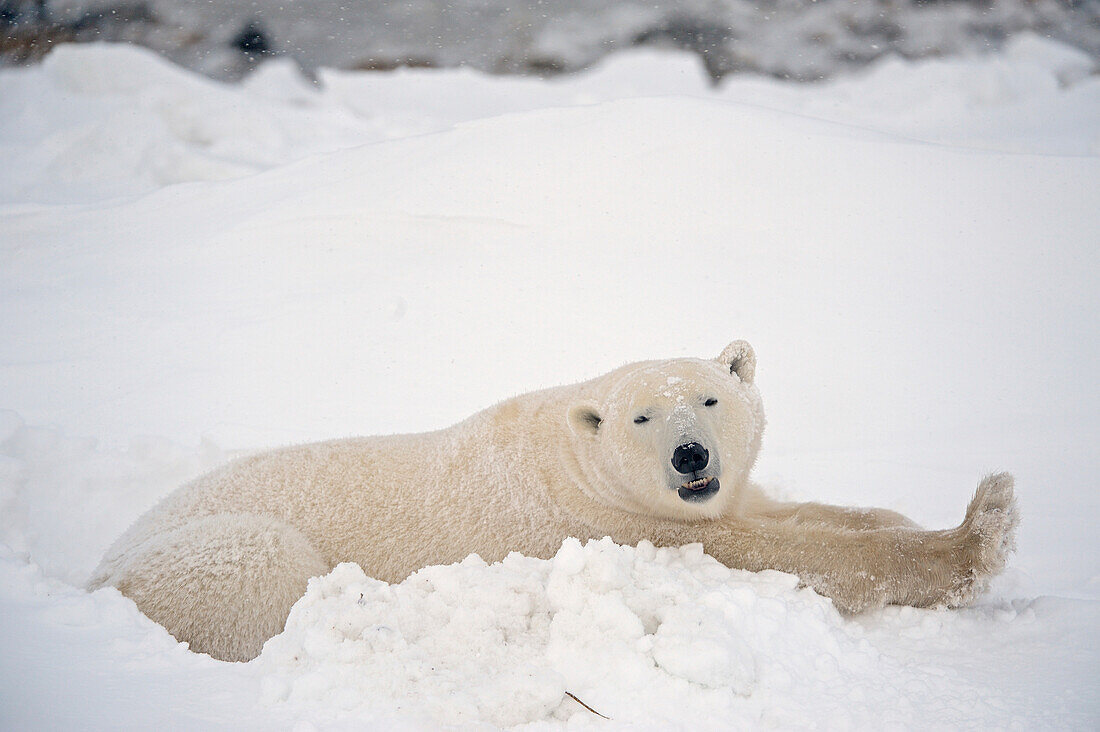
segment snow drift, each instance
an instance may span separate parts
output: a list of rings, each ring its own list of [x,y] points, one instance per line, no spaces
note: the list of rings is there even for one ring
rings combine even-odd
[[[902,665],[877,650],[859,625],[843,620],[827,600],[806,589],[797,590],[797,577],[775,572],[750,573],[728,569],[691,544],[681,549],[656,549],[649,543],[624,548],[606,540],[585,544],[568,539],[553,560],[543,561],[516,555],[489,567],[475,556],[456,566],[425,568],[397,586],[366,578],[356,565],[340,565],[329,576],[315,580],[288,619],[286,632],[268,642],[258,665],[269,672],[264,681],[267,698],[299,708],[350,711],[369,720],[374,709],[410,708],[428,723],[514,725],[548,719],[592,721],[566,691],[615,722],[650,728],[709,727],[717,722],[800,727],[812,721],[804,710],[834,696],[827,713],[831,726],[868,727],[885,720],[904,724],[904,713],[884,712],[915,679]],[[992,714],[979,690],[956,673],[937,674],[914,674],[932,697],[966,701],[976,719]],[[1005,610],[1001,621],[1013,620],[1015,612]],[[861,703],[846,704],[854,693]]]

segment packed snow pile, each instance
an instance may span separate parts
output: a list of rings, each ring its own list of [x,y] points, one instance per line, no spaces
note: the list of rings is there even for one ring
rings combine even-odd
[[[285,632],[265,645],[262,663],[280,671],[268,686],[273,697],[323,706],[410,705],[442,723],[454,724],[484,720],[503,727],[542,719],[559,707],[570,707],[565,690],[592,701],[607,699],[606,711],[623,720],[654,720],[649,704],[619,708],[613,700],[642,693],[663,711],[672,697],[690,693],[706,698],[706,689],[721,689],[720,698],[751,694],[757,685],[756,653],[779,640],[818,647],[836,643],[833,632],[842,625],[820,597],[772,603],[774,612],[753,613],[756,606],[794,586],[796,578],[733,572],[703,554],[700,546],[659,550],[646,543],[635,549],[604,540],[583,546],[571,538],[550,562],[516,555],[490,567],[474,555],[459,565],[426,568],[394,587],[366,577],[356,565],[343,565],[315,582],[294,609]],[[756,651],[744,641],[750,636],[757,642]],[[770,678],[775,672],[765,666],[761,673]]]
[[[744,75],[714,89],[692,59],[652,50],[616,55],[589,72],[548,82],[424,68],[387,74],[321,70],[314,85],[287,63],[268,63],[239,86],[219,85],[133,46],[63,46],[37,66],[0,72],[0,191],[0,411],[0,484],[0,728],[92,728],[432,728],[444,723],[554,729],[608,724],[568,695],[624,726],[931,726],[1096,728],[1100,715],[1093,682],[1100,674],[1100,547],[1097,542],[1100,395],[1090,379],[1099,358],[1100,78],[1089,55],[1036,36],[1020,36],[995,55],[914,61],[888,57],[850,78],[804,87]],[[1018,555],[973,609],[884,608],[850,619],[787,575],[730,571],[693,548],[564,543],[557,557],[425,568],[400,584],[382,585],[348,564],[315,581],[256,662],[230,665],[187,651],[114,589],[84,592],[86,576],[122,529],[176,486],[244,451],[338,436],[435,430],[515,393],[586,379],[630,360],[711,354],[737,336],[753,342],[769,426],[755,475],[783,498],[892,508],[933,529],[956,524],[981,474],[1004,469],[1015,474],[1022,518]]]
[[[487,723],[503,727],[550,719],[592,721],[567,692],[615,722],[650,728],[699,728],[715,724],[799,726],[812,722],[823,701],[828,700],[830,725],[868,727],[882,720],[904,721],[904,710],[884,711],[915,678],[872,645],[859,625],[843,619],[826,599],[807,589],[797,589],[797,577],[776,572],[751,573],[729,569],[703,553],[700,545],[658,549],[645,541],[636,548],[616,545],[608,539],[582,544],[570,538],[549,562],[516,555],[489,567],[475,555],[454,566],[425,568],[395,586],[366,577],[357,565],[342,564],[326,577],[313,579],[306,594],[293,608],[284,633],[270,640],[256,664],[266,672],[264,691],[270,701],[370,720],[395,709],[408,709],[427,725]],[[916,674],[927,693],[966,700],[976,717],[990,714],[976,689],[954,673]]]

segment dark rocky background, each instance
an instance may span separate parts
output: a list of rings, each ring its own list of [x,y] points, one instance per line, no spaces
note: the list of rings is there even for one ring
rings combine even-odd
[[[59,42],[123,41],[145,45],[188,67],[219,79],[238,79],[267,57],[291,56],[307,73],[320,66],[354,69],[468,66],[492,73],[551,75],[584,69],[616,50],[644,46],[684,49],[697,55],[715,81],[729,74],[750,71],[786,79],[814,81],[860,67],[882,55],[892,53],[911,58],[981,52],[998,48],[1010,37],[1025,30],[1066,42],[1100,58],[1100,0],[674,0],[606,2],[595,0],[551,0],[520,3],[497,0],[408,1],[403,2],[307,0],[0,0],[0,65],[34,62]]]

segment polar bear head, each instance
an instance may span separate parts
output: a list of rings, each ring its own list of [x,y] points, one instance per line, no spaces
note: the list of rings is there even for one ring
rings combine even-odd
[[[616,507],[658,517],[688,519],[714,517],[732,509],[756,459],[765,422],[761,400],[754,381],[756,360],[752,347],[743,340],[729,344],[716,359],[678,359],[630,364],[590,383],[585,395],[568,405],[567,420],[573,433],[579,485],[591,498]]]

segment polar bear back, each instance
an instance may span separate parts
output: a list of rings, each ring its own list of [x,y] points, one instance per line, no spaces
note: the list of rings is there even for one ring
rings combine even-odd
[[[448,429],[423,434],[350,438],[293,446],[242,458],[182,486],[139,519],[114,543],[92,578],[92,587],[111,583],[138,548],[151,539],[212,515],[250,515],[278,519],[301,532],[330,566],[352,560],[379,579],[397,582],[424,565],[460,561],[474,551],[488,561],[501,560],[510,550],[549,557],[558,545],[547,538],[546,523],[562,522],[561,530],[584,533],[554,506],[528,457],[514,446],[522,443],[496,429],[507,422],[511,431],[522,405],[504,402]]]

